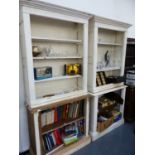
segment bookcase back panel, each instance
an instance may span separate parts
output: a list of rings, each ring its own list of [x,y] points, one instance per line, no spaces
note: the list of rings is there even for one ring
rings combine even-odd
[[[98,41],[100,42],[111,43],[115,43],[122,44],[123,42],[123,32],[116,31],[105,29],[103,29],[99,28],[98,33]]]
[[[83,89],[79,87],[78,84],[78,78],[73,78],[75,79],[69,79],[53,81],[49,81],[38,83],[35,84],[36,93],[36,97],[39,98],[43,97],[45,95],[53,94],[57,95],[66,93],[78,90],[79,90]]]
[[[105,75],[108,77],[109,76],[120,76],[120,72],[121,74],[120,70],[113,70],[111,71],[105,71]]]
[[[98,49],[97,62],[100,63],[98,62],[103,62],[103,66],[104,66],[106,67],[105,59],[105,55],[108,50],[108,54],[110,58],[109,65],[107,67],[111,67],[116,66],[120,67],[121,65],[122,51],[121,53],[122,47],[110,46],[99,46]]]
[[[74,44],[70,43],[72,44],[61,43],[51,42],[46,43],[48,42],[40,42],[36,41],[38,42],[33,42],[32,44],[33,46],[37,46],[40,50],[42,53],[38,56],[46,56],[46,51],[49,50],[50,52],[50,56],[52,57],[56,56],[54,57],[59,57],[80,56],[82,57],[82,49],[81,45]]]
[[[77,38],[83,36],[79,33],[82,33],[82,24],[72,23],[74,22],[69,22],[53,19],[40,17],[38,16],[31,16],[31,35],[33,36],[46,37],[50,38],[65,39],[83,39],[81,38]]]
[[[80,63],[82,66],[82,60],[80,59],[54,59],[52,60],[34,60],[34,67],[44,67],[49,66],[47,67],[52,67],[52,77],[61,76],[65,75],[64,66],[66,64],[71,64]]]

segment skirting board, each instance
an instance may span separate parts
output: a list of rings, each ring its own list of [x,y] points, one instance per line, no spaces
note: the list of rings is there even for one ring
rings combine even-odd
[[[89,136],[85,137],[84,137],[75,143],[68,146],[57,151],[53,153],[50,154],[53,155],[62,155],[60,154],[65,155],[69,155],[79,150],[87,145],[91,142],[91,137]]]
[[[121,120],[113,124],[105,130],[102,132],[101,133],[97,132],[95,132],[97,133],[93,135],[93,133],[90,133],[92,138],[92,141],[94,141],[103,136],[115,129],[122,125],[123,123],[124,125],[124,119],[121,119]]]

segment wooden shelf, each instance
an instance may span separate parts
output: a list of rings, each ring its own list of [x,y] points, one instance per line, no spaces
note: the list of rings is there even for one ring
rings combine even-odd
[[[90,96],[97,96],[105,94],[111,92],[120,90],[126,88],[127,86],[122,83],[117,83],[119,84],[109,84],[98,87],[97,86],[98,90],[94,93],[89,93]]]
[[[81,44],[82,42],[82,40],[66,39],[62,39],[50,38],[42,37],[32,36],[32,41],[37,42],[37,41],[46,42],[50,42],[63,43],[70,43]]]
[[[42,126],[41,133],[44,134],[48,132],[52,131],[56,129],[61,128],[72,123],[79,121],[84,119],[84,116],[82,116],[77,118],[71,119],[72,118],[65,120],[63,120],[63,121],[52,124],[47,125],[43,127]]]
[[[60,149],[60,148],[64,146],[63,142],[62,144],[58,145],[60,146],[55,146],[52,150],[45,154],[47,155],[51,155],[51,153],[52,153]]]
[[[98,42],[98,46],[99,45],[112,46],[122,46],[122,44],[116,43],[112,43],[102,42]]]
[[[94,137],[92,134],[92,141],[93,141],[105,135],[115,129],[122,125],[124,123],[124,119],[123,119],[119,120],[119,121],[114,123],[106,129],[101,132],[97,132],[97,133]]]
[[[118,66],[114,67],[106,67],[102,69],[99,70],[98,68],[97,72],[102,71],[106,71],[119,70],[122,68]]]
[[[56,59],[82,59],[82,57],[80,56],[65,56],[67,57],[63,56],[61,57],[33,57],[33,60],[43,60]]]
[[[53,155],[58,155],[67,154],[71,154],[76,151],[80,149],[85,146],[91,142],[91,140],[90,136],[84,136],[80,137],[78,141],[73,143],[70,145],[64,146],[66,145],[63,146],[59,149],[53,152]],[[51,154],[47,154],[45,155],[49,155]]]
[[[40,80],[35,80],[35,83],[46,82],[50,81],[61,80],[75,78],[79,78],[83,76],[79,75],[71,75],[73,76],[69,75],[71,76],[67,75],[65,76],[61,76],[49,78]]]

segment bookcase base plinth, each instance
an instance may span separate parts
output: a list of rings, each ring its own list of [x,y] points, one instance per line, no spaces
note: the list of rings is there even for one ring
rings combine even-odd
[[[97,134],[91,134],[92,140],[93,141],[94,141],[103,136],[107,134],[113,130],[119,127],[124,124],[124,119],[122,119],[119,121],[114,123],[106,129],[105,130],[101,132],[97,132]]]
[[[60,149],[50,154],[53,155],[61,155],[61,154],[65,155],[69,155],[77,151],[83,147],[87,145],[91,142],[91,137],[89,136],[85,136],[81,138],[81,139],[74,143],[70,145],[61,147]]]

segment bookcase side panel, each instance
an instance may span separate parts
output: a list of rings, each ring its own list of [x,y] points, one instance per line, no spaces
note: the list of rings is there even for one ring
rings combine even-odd
[[[30,153],[31,151],[32,155],[36,155],[36,147],[35,136],[35,132],[34,121],[33,112],[32,114],[28,108],[27,107],[27,111],[28,123],[29,132],[30,146]]]
[[[36,112],[33,114],[34,122],[35,136],[36,151],[36,153],[37,155],[41,155],[41,148],[40,137],[39,124],[39,118],[38,120],[39,116],[39,114],[40,113]]]
[[[122,61],[121,72],[121,76],[125,75],[124,74],[125,62],[126,52],[127,38],[127,29],[124,33],[123,42],[122,56]]]
[[[87,90],[87,72],[88,58],[88,23],[85,23],[83,26],[83,84],[82,82],[83,88],[86,92]]]
[[[22,49],[23,65],[25,81],[26,93],[26,100],[28,100],[28,102],[35,99],[35,92],[34,81],[33,68],[32,53],[31,38],[30,19],[30,15],[26,13],[23,13],[22,16],[23,22],[21,26],[21,32],[22,36],[21,39],[22,47],[21,45]]]
[[[98,28],[96,24],[94,23],[92,22],[94,21],[90,21],[89,39],[89,49],[88,62],[89,60],[88,65],[89,63],[88,68],[88,85],[89,91],[94,92],[96,87],[96,71],[97,55],[97,50],[98,34]]]
[[[97,120],[98,106],[98,96],[94,96],[90,98],[90,116],[89,114],[90,120],[90,124],[89,122],[90,126],[90,133],[93,137],[94,136],[98,133],[96,132],[97,128]]]
[[[123,90],[122,88],[121,96],[124,101],[123,102],[123,103],[120,107],[120,111],[122,114],[122,118],[124,118],[124,114],[125,100],[126,92],[126,88],[124,88]]]
[[[88,136],[89,132],[89,98],[86,98],[85,101],[85,136]]]

